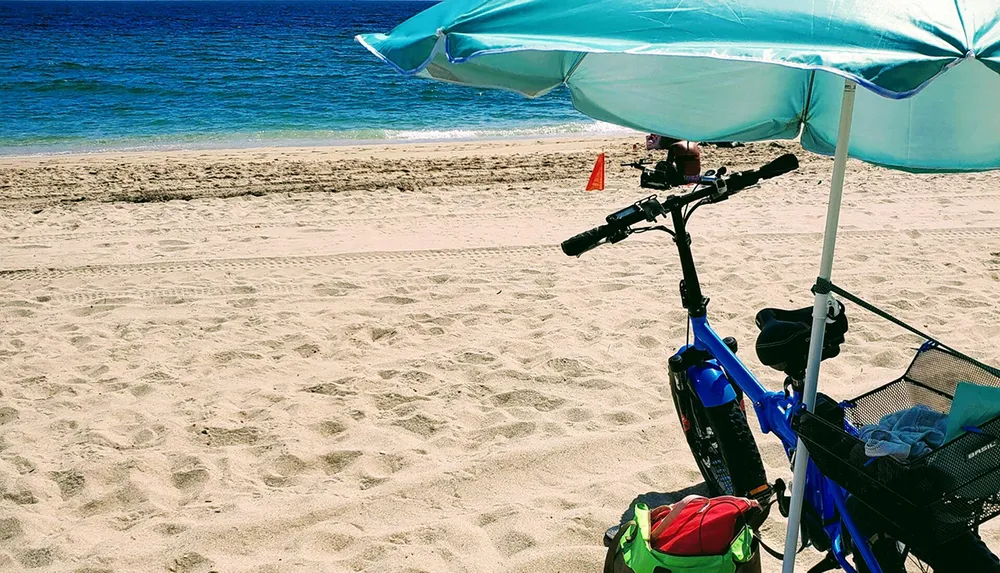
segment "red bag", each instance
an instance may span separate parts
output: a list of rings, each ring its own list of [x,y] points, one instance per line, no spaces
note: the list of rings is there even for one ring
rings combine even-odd
[[[654,550],[667,554],[681,556],[716,555],[725,553],[729,548],[736,534],[748,525],[754,526],[761,511],[760,505],[754,500],[729,496],[710,498],[692,495],[671,506],[661,506],[650,511],[651,536],[650,542]]]

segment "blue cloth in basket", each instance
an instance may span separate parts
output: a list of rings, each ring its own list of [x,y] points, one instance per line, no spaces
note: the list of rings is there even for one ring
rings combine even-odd
[[[870,457],[890,456],[902,462],[921,456],[944,444],[947,425],[947,416],[923,405],[919,405],[908,409],[886,415],[876,424],[863,426],[860,431],[860,439],[865,442],[865,453]]]

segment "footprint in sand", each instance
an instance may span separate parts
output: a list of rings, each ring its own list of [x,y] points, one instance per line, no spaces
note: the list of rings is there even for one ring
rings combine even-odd
[[[154,531],[162,535],[171,536],[177,535],[189,529],[187,526],[173,523],[161,523],[153,527]]]
[[[654,349],[660,346],[661,344],[657,339],[651,336],[643,335],[638,338],[637,342],[640,346],[646,349]]]
[[[201,462],[198,458],[191,456],[182,456],[175,461],[172,465],[171,478],[171,482],[175,488],[189,493],[199,491],[203,488],[210,478],[210,474],[208,470]]]
[[[153,386],[146,384],[140,384],[129,387],[129,392],[138,398],[148,395],[154,392],[156,390]]]
[[[400,382],[413,386],[426,386],[435,383],[439,381],[436,377],[429,373],[419,370],[408,370],[399,374]]]
[[[410,417],[396,420],[393,424],[426,438],[438,432],[444,425],[444,423],[429,417],[423,414],[418,413]]]
[[[123,488],[88,502],[80,508],[80,514],[85,517],[116,512],[126,512],[136,510],[148,502],[148,497],[142,489],[133,484],[127,484]]]
[[[346,424],[337,420],[327,420],[316,425],[316,428],[320,434],[329,437],[337,436],[345,432],[348,428]]]
[[[563,417],[570,422],[582,422],[590,420],[595,416],[595,412],[589,408],[581,407],[574,407],[562,411]]]
[[[547,362],[547,365],[554,370],[568,377],[574,378],[586,376],[592,374],[593,370],[582,362],[578,360],[569,358],[555,358]]]
[[[496,357],[492,353],[464,352],[456,356],[456,360],[461,363],[468,364],[488,364],[496,361]]]
[[[387,304],[402,305],[412,304],[417,302],[417,300],[409,297],[393,296],[387,296],[383,297],[375,298],[376,302]]]
[[[639,416],[630,411],[620,411],[604,414],[602,417],[609,421],[614,425],[623,426],[635,423],[639,421]]]
[[[11,464],[20,475],[28,474],[36,471],[37,467],[33,462],[21,456],[15,455],[5,459],[7,462]]]
[[[304,358],[308,358],[320,352],[320,347],[315,344],[304,344],[297,347],[293,350]]]
[[[19,537],[23,535],[24,531],[20,521],[14,517],[8,517],[6,518],[0,518],[0,542],[8,541]]]
[[[533,435],[537,429],[537,425],[533,422],[516,422],[514,423],[504,424],[488,427],[475,432],[474,431],[473,438],[479,444],[492,442],[499,437],[501,437],[511,440],[523,438]]]
[[[331,475],[339,473],[348,467],[363,454],[359,451],[335,451],[320,457],[321,465],[326,473]]]
[[[313,289],[316,294],[320,296],[345,296],[350,291],[359,289],[360,287],[352,283],[341,281],[336,281],[328,283],[322,283],[314,285]]]
[[[369,330],[371,340],[374,342],[386,340],[385,341],[390,340],[396,336],[397,330],[392,328],[374,327]]]
[[[56,549],[49,547],[44,547],[42,548],[35,548],[22,550],[17,553],[17,560],[25,567],[31,569],[51,566],[57,555]]]
[[[325,529],[317,531],[315,527],[311,529],[300,538],[303,549],[310,553],[314,553],[335,555],[342,552],[353,544],[357,540],[357,536],[330,530],[325,530],[328,526],[321,526]],[[273,573],[269,570],[265,571],[263,570],[259,573]]]
[[[373,398],[376,408],[383,411],[393,409],[401,405],[408,404],[417,401],[425,401],[429,398],[422,396],[404,396],[400,394],[392,392],[374,395]]]
[[[512,531],[503,535],[497,539],[495,546],[498,552],[505,557],[509,557],[523,551],[531,548],[537,545],[537,541],[528,534],[518,531]]]
[[[268,463],[266,468],[262,471],[261,478],[264,483],[270,487],[282,487],[294,485],[296,476],[304,472],[309,467],[302,459],[290,454],[283,454]]]
[[[67,500],[78,495],[83,492],[86,482],[84,475],[80,472],[72,469],[70,470],[54,471],[49,474],[51,479],[56,482],[60,490],[63,499]]]
[[[357,393],[350,389],[359,379],[352,377],[346,377],[330,382],[322,383],[307,387],[302,390],[305,392],[331,396],[342,397],[352,395]]]
[[[153,425],[140,428],[132,434],[132,447],[137,448],[146,448],[158,445],[163,443],[166,437],[167,427],[158,423]]]
[[[77,367],[77,371],[91,378],[96,379],[102,378],[105,375],[110,372],[110,367],[105,364],[98,364],[100,365],[86,366],[81,366]]]
[[[259,428],[248,426],[233,429],[214,427],[206,427],[201,429],[199,433],[200,438],[205,445],[221,447],[227,446],[244,445],[254,445],[265,439],[266,435],[264,431]]]
[[[0,483],[0,498],[10,501],[18,505],[32,505],[38,503],[38,499],[32,491],[26,487],[17,484],[5,485]]]
[[[533,408],[539,411],[548,412],[557,409],[565,403],[565,399],[548,396],[534,390],[526,389],[521,389],[494,395],[491,399],[494,404],[503,408],[524,407]]]
[[[71,310],[70,314],[79,317],[89,317],[95,315],[109,312],[121,307],[120,305],[99,305],[95,304]]]
[[[70,339],[70,343],[78,349],[81,350],[86,350],[92,339],[87,336],[71,336]]]
[[[169,560],[166,565],[167,570],[171,573],[209,573],[214,570],[214,563],[209,559],[196,552],[188,552]]]
[[[29,309],[23,308],[14,308],[12,309],[6,310],[6,314],[16,318],[29,318],[34,316],[35,312]]]
[[[240,351],[223,351],[225,352],[216,353],[213,357],[215,361],[221,364],[225,364],[234,361],[246,359],[255,360],[259,360],[263,358],[262,355],[255,353]]]
[[[602,283],[595,286],[595,290],[599,292],[617,292],[632,287],[633,285],[622,283]]]
[[[18,419],[20,413],[15,408],[8,406],[2,406],[0,409],[0,426],[10,423]]]
[[[176,382],[176,378],[164,372],[157,370],[145,374],[140,377],[141,379],[154,384],[171,384]]]

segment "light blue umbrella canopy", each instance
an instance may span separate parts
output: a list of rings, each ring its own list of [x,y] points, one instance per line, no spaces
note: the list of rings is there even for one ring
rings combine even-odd
[[[512,90],[533,98],[566,84],[577,109],[593,118],[645,131],[700,141],[745,141],[801,138],[802,146],[817,153],[834,153],[845,78],[865,88],[857,93],[849,155],[884,166],[913,171],[970,171],[1000,168],[1000,3],[988,0],[445,0],[409,19],[388,34],[364,34],[357,39],[375,54],[402,73],[472,86]]]

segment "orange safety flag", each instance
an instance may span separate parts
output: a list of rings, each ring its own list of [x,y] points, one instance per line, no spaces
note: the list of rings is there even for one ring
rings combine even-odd
[[[604,190],[605,160],[605,154],[601,153],[597,159],[586,188],[587,191],[598,190]]]

